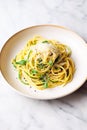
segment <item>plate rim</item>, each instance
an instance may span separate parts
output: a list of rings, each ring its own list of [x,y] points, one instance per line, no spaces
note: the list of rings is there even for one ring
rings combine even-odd
[[[53,24],[39,24],[41,25],[36,25],[30,26],[20,30],[15,33],[9,38],[8,39],[3,45],[0,52],[0,60],[1,58],[2,52],[5,47],[9,41],[11,39],[17,35],[18,34],[28,29],[40,27],[48,27],[46,26],[52,27],[61,28],[65,30],[67,30],[71,32],[77,36],[79,36],[77,37],[84,41],[83,45],[84,43],[84,47],[85,45],[87,48],[87,45],[84,39],[77,33],[73,31],[71,30],[73,29],[70,29],[64,26],[61,26]],[[82,83],[79,85],[81,86],[79,86],[75,89],[70,92],[69,92],[58,97],[57,96],[55,97],[46,97],[48,98],[42,97],[43,98],[39,97],[34,97],[23,93],[13,87],[12,86],[5,78],[1,69],[1,59],[0,61],[0,75],[3,77],[1,78],[5,80],[2,81],[6,81],[4,82],[8,84],[6,85],[9,85],[11,89],[16,90],[14,91],[20,94],[20,95],[34,99],[43,100],[49,100],[61,98],[67,96],[71,94],[77,90],[86,82],[87,78],[87,76]]]

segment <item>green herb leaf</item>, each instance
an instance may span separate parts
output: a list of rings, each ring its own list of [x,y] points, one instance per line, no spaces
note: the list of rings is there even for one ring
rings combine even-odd
[[[44,88],[48,88],[48,82],[44,82]]]
[[[38,64],[38,68],[43,69],[44,65],[45,64],[42,63]]]
[[[40,78],[41,81],[42,79],[43,85],[44,88],[48,88],[48,80],[49,80],[47,76],[45,75],[41,75]]]
[[[38,58],[38,61],[39,63],[43,61],[42,60],[41,58]]]
[[[26,60],[23,60],[16,62],[16,64],[25,65],[26,65]]]
[[[37,74],[39,72],[37,70],[33,69],[31,70],[31,74]]]
[[[41,42],[43,43],[48,43],[48,41],[46,40],[44,41]]]
[[[51,66],[53,65],[53,61],[51,59],[49,62],[50,67]]]
[[[41,79],[44,83],[43,79],[44,81],[44,75],[41,75],[40,77],[40,81]]]

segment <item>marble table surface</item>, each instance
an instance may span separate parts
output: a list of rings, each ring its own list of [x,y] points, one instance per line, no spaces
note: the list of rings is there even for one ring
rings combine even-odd
[[[24,97],[19,95],[15,92],[11,90],[9,86],[3,82],[1,75],[0,77],[0,130],[87,130],[87,82],[85,82],[83,86],[78,90],[72,94],[63,98],[54,100],[47,101],[35,100],[27,98]],[[84,40],[87,41],[87,0],[0,0],[0,50],[7,39],[15,33],[21,29],[34,25],[41,24],[55,24],[68,27],[69,28],[73,30],[83,37]]]

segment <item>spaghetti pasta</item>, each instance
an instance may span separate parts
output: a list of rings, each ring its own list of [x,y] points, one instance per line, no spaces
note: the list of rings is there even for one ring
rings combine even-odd
[[[35,36],[35,37],[28,41],[24,48],[24,49],[19,52],[13,60],[12,58],[12,63],[16,68],[18,72],[18,76],[22,83],[27,84],[25,85],[30,85],[34,86],[38,89],[42,90],[48,88],[52,88],[60,85],[64,85],[63,86],[69,82],[73,79],[73,77],[75,70],[75,66],[73,61],[70,56],[71,56],[71,49],[67,46],[55,40],[48,40],[40,36]]]

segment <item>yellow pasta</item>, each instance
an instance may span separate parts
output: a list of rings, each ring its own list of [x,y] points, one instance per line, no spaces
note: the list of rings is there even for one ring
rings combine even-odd
[[[35,36],[35,37],[28,41],[24,48],[24,49],[19,52],[13,60],[12,58],[12,63],[17,70],[18,72],[18,76],[22,83],[36,87],[38,89],[42,90],[48,88],[52,88],[60,85],[64,85],[63,86],[69,82],[73,79],[73,77],[75,70],[75,66],[73,61],[70,56],[71,56],[71,49],[67,46],[55,40],[49,40],[44,38],[40,36]]]

